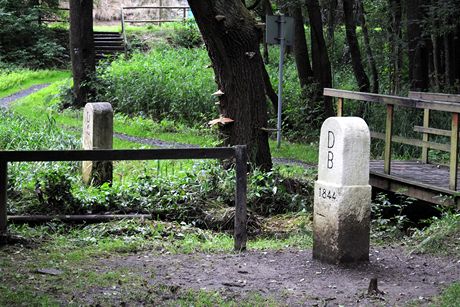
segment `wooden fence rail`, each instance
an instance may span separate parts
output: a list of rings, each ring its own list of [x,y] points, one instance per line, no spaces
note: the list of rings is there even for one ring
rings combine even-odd
[[[59,151],[0,151],[0,245],[5,243],[7,236],[7,195],[8,173],[8,163],[15,162],[42,162],[65,161],[102,161],[155,160],[203,159],[228,159],[235,158],[236,166],[235,212],[234,225],[234,247],[236,251],[246,250],[247,234],[247,157],[246,146],[236,146],[234,147],[209,148],[165,149],[133,150],[81,150]]]
[[[348,99],[381,104],[386,105],[386,116],[385,133],[371,132],[371,137],[384,140],[385,144],[384,151],[384,173],[390,176],[391,168],[392,143],[394,142],[421,147],[422,151],[421,163],[428,163],[428,151],[430,148],[448,152],[450,153],[449,172],[449,190],[456,191],[457,185],[458,147],[459,131],[460,95],[455,95],[428,93],[419,93],[411,92],[408,98],[395,96],[366,93],[325,88],[324,95],[337,98],[337,116],[343,116],[344,99]],[[411,139],[393,135],[394,107],[397,106],[424,110],[424,115],[423,126],[415,126],[414,131],[422,133],[422,139]],[[451,113],[451,130],[444,130],[429,127],[431,110],[446,112]],[[429,134],[442,135],[450,137],[450,144],[435,143],[429,140]]]

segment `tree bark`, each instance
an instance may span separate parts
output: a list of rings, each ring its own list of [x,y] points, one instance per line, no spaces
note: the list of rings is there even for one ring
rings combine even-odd
[[[332,87],[332,83],[331,64],[329,59],[327,47],[324,38],[322,17],[318,0],[306,0],[307,8],[310,22],[312,53],[312,62],[313,74],[320,85],[322,89]],[[324,110],[326,117],[334,116],[334,112],[331,98],[324,96]]]
[[[365,71],[362,63],[362,59],[360,49],[356,34],[356,26],[354,18],[353,9],[353,0],[343,0],[343,6],[347,41],[349,46],[354,74],[359,87],[359,91],[366,92],[370,92],[370,83],[367,75]]]
[[[75,106],[79,107],[83,107],[88,100],[93,91],[90,84],[95,74],[95,54],[93,32],[93,0],[70,0],[69,4],[70,12],[70,48],[74,86],[73,90],[75,102]]]
[[[302,89],[309,84],[310,84],[313,78],[313,73],[310,62],[308,48],[305,34],[304,23],[304,19],[302,13],[302,9],[300,5],[296,5],[291,8],[291,13],[294,20],[294,54],[298,75],[299,81]]]
[[[402,11],[401,0],[390,0],[389,5],[391,13],[390,30],[390,35],[392,43],[390,44],[392,51],[392,86],[391,93],[398,94],[401,90],[402,68],[403,63],[402,42],[403,39],[402,36],[401,22],[402,18]]]
[[[261,32],[256,28],[255,21],[240,0],[189,0],[188,2],[193,13],[212,61],[218,87],[224,94],[219,97],[221,116],[235,120],[234,122],[221,126],[220,131],[224,144],[228,146],[235,145],[247,145],[249,158],[253,165],[265,170],[271,169],[272,164],[268,140],[268,133],[262,129],[267,127],[267,105],[266,101],[263,70],[264,66],[259,46]],[[225,18],[215,18],[219,15],[225,16]]]
[[[409,73],[410,89],[416,91],[424,91],[428,90],[429,84],[429,70],[428,65],[429,61],[428,57],[429,55],[427,41],[422,36],[422,31],[420,26],[420,22],[422,17],[422,10],[423,0],[406,0],[407,24],[408,47],[409,67]]]
[[[368,63],[371,71],[372,81],[372,93],[379,93],[379,79],[377,67],[375,59],[373,55],[372,48],[371,48],[369,36],[367,24],[365,18],[365,14],[364,5],[362,0],[358,0],[358,5],[359,17],[362,29],[364,41],[365,48],[367,56]]]

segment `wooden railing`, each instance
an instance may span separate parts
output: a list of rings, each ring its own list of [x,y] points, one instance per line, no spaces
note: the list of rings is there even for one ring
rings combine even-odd
[[[191,159],[226,159],[235,158],[236,172],[235,208],[234,229],[234,248],[239,251],[246,249],[247,235],[247,230],[246,228],[247,220],[247,159],[246,146],[237,146],[233,147],[213,148],[164,149],[138,150],[83,150],[61,151],[0,151],[0,245],[5,243],[7,235],[7,204],[8,162],[34,162],[41,161],[45,162],[62,161],[103,161],[107,160],[114,161],[141,160],[168,160]]]
[[[409,98],[402,97],[349,91],[325,88],[324,95],[337,98],[337,116],[343,116],[343,108],[345,99],[382,104],[386,106],[386,110],[385,133],[371,132],[371,137],[384,141],[384,173],[389,175],[391,171],[392,142],[421,147],[422,153],[421,162],[428,163],[428,149],[434,149],[444,151],[450,153],[449,172],[449,189],[455,191],[457,187],[458,142],[459,134],[459,122],[460,104],[455,102],[460,102],[460,96],[456,95],[451,95],[427,93],[411,93]],[[423,126],[415,126],[414,131],[423,133],[422,139],[414,139],[393,135],[394,107],[397,106],[424,110],[424,115]],[[451,113],[451,130],[443,130],[429,127],[431,110],[446,112]],[[441,135],[450,137],[450,144],[437,143],[429,140],[429,134]]]

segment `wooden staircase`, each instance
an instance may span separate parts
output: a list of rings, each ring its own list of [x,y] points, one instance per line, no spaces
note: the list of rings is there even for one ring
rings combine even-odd
[[[107,32],[95,31],[94,36],[95,52],[96,60],[104,59],[111,56],[115,56],[120,53],[125,52],[125,46],[123,38],[121,34],[117,32]]]

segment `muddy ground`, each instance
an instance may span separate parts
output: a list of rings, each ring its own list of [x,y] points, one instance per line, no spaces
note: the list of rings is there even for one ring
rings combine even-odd
[[[452,259],[440,258],[424,255],[410,255],[402,247],[393,247],[387,248],[380,247],[371,249],[370,262],[361,265],[338,266],[325,264],[312,260],[311,250],[251,251],[240,254],[222,254],[212,255],[202,254],[180,255],[146,253],[127,256],[116,256],[102,261],[100,269],[107,270],[124,268],[140,272],[152,285],[165,285],[172,288],[184,290],[189,289],[218,291],[224,298],[244,300],[245,296],[258,293],[265,297],[271,297],[283,305],[328,306],[338,305],[353,306],[367,306],[371,305],[398,306],[415,301],[416,305],[430,305],[430,297],[437,295],[445,286],[460,279],[460,261]],[[378,278],[378,287],[382,294],[367,295],[370,278]]]

